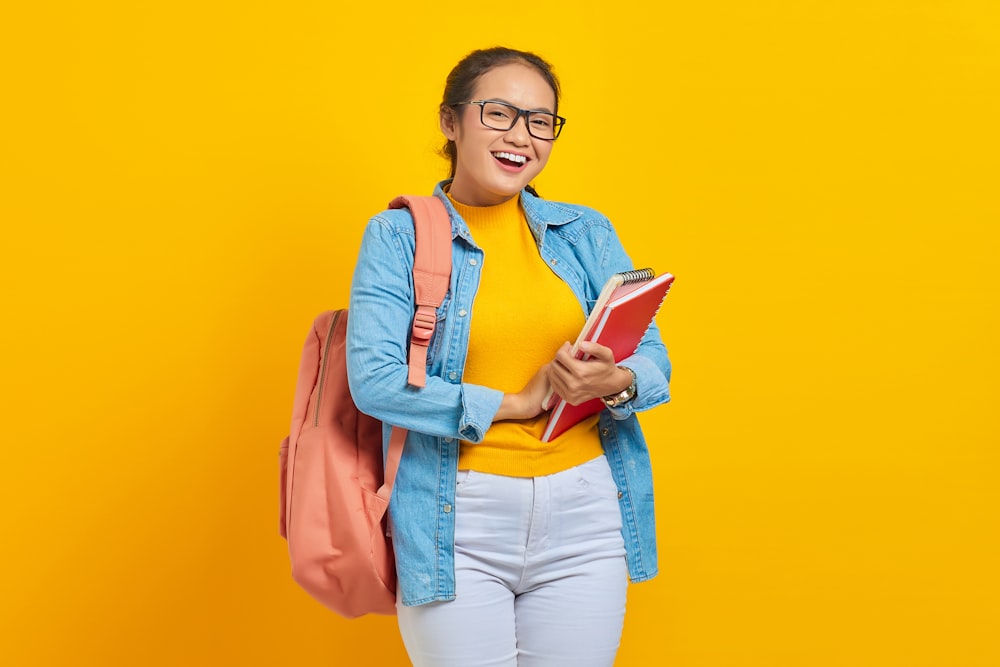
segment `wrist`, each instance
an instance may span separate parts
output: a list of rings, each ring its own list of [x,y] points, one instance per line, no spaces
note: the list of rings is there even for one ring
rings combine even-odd
[[[633,372],[628,368],[621,366],[616,366],[616,373],[617,381],[615,385],[618,389],[608,394],[608,396],[612,396],[627,390],[633,382],[634,378]]]
[[[519,394],[504,394],[500,407],[494,417],[494,421],[498,421],[524,418],[521,416],[524,411],[524,402],[523,397]]]
[[[634,371],[626,367],[619,366],[618,369],[627,373],[628,379],[628,385],[620,391],[613,394],[602,397],[602,401],[609,407],[616,407],[631,402],[637,396],[636,376]]]

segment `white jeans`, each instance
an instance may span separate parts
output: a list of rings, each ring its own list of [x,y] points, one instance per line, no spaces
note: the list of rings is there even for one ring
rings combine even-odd
[[[460,470],[456,501],[455,561],[456,600],[409,607],[397,603],[399,627],[410,659],[416,667],[496,667],[610,667],[614,662],[622,631],[628,583],[617,490],[604,456],[558,474],[532,478],[515,478]]]

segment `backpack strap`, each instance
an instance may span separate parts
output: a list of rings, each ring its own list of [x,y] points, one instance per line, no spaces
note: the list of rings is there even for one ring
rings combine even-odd
[[[449,288],[452,263],[452,245],[451,222],[443,202],[436,197],[403,195],[395,198],[389,204],[390,208],[408,208],[414,220],[415,234],[415,253],[413,271],[416,309],[410,339],[408,384],[418,387],[425,386],[428,347],[436,325],[436,312]]]
[[[413,274],[416,309],[412,330],[408,361],[408,384],[419,387],[425,386],[428,347],[436,325],[436,309],[440,306],[449,287],[452,264],[452,239],[450,218],[442,201],[432,196],[401,195],[395,198],[389,204],[390,208],[409,208],[414,221],[415,233],[415,252]],[[385,460],[384,481],[377,494],[389,503],[408,430],[393,426],[391,430],[390,441]]]
[[[391,430],[389,446],[386,455],[384,466],[383,483],[377,491],[377,495],[384,499],[387,504],[383,510],[383,514],[388,508],[388,503],[391,497],[395,479],[399,466],[408,430],[399,427],[393,426]]]

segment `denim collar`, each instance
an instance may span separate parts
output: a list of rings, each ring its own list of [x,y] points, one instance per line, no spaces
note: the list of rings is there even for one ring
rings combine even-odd
[[[571,208],[545,200],[529,192],[525,188],[519,195],[530,227],[536,240],[541,243],[546,227],[562,226],[582,216],[580,212]],[[457,212],[444,191],[444,187],[451,183],[453,179],[447,179],[437,184],[432,194],[437,197],[444,203],[452,222],[452,231],[453,237],[461,237],[471,244],[475,245],[470,232],[465,222]]]

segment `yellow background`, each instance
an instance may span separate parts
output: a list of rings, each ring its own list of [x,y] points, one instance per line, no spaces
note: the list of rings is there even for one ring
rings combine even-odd
[[[0,279],[3,435],[0,663],[7,665],[396,665],[405,661],[393,618],[341,621],[294,586],[277,528],[276,452],[287,425],[300,345],[314,313],[344,303],[362,224],[396,193],[427,193],[447,168],[437,155],[436,107],[447,71],[466,51],[495,43],[536,50],[555,63],[564,83],[567,127],[538,186],[547,198],[590,204],[612,217],[637,263],[677,274],[677,284],[659,317],[675,366],[674,403],[643,416],[656,466],[662,575],[632,589],[619,664],[685,667],[986,667],[1000,664],[998,435],[1000,199],[1000,6],[993,0],[911,0],[495,3],[95,1],[9,4],[0,13]]]

